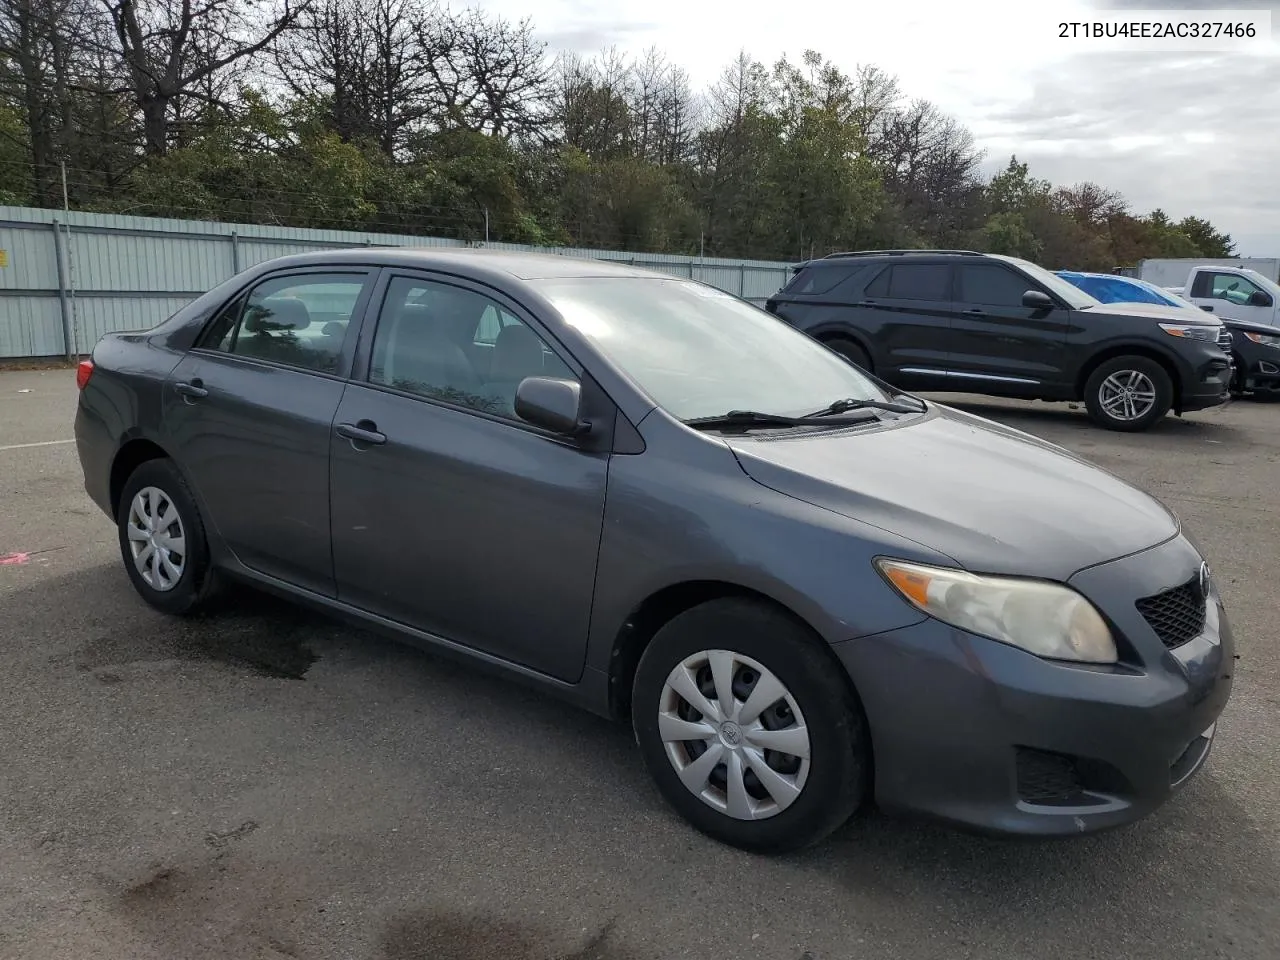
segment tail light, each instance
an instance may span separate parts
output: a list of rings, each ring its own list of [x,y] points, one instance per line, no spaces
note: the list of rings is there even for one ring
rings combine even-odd
[[[83,390],[87,385],[94,370],[94,365],[92,359],[85,359],[78,364],[76,372],[76,382],[78,390]]]

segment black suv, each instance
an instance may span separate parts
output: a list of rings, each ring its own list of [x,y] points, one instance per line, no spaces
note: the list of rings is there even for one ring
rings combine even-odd
[[[767,309],[890,384],[909,390],[971,393],[1052,401],[1083,400],[1093,421],[1112,430],[1136,431],[1148,428],[1172,409],[1179,414],[1220,404],[1227,398],[1231,377],[1230,336],[1215,317],[1191,323],[1183,311],[1156,305],[1103,304],[1049,271],[1022,259],[965,251],[878,251],[833,254],[797,265],[792,280],[765,304]]]

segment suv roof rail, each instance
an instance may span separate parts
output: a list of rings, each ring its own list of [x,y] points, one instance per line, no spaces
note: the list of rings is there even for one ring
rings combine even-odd
[[[952,249],[883,249],[879,250],[864,250],[832,253],[821,259],[844,258],[849,257],[886,255],[899,256],[915,254],[933,255],[938,254],[969,256],[982,256],[986,255],[976,251]]]

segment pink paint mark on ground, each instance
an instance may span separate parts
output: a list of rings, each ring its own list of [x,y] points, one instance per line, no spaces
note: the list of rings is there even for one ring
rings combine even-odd
[[[28,553],[9,553],[11,554],[0,555],[0,565],[15,565],[27,563],[30,556]]]

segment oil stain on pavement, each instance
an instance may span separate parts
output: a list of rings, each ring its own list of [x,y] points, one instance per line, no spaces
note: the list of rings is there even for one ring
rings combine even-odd
[[[182,619],[167,619],[162,629],[148,630],[145,624],[136,621],[111,627],[85,641],[72,656],[75,666],[105,683],[120,682],[140,668],[175,662],[217,663],[277,679],[303,680],[316,659],[306,639],[334,629],[334,622],[275,598],[245,590],[236,590],[215,604],[211,612]]]

